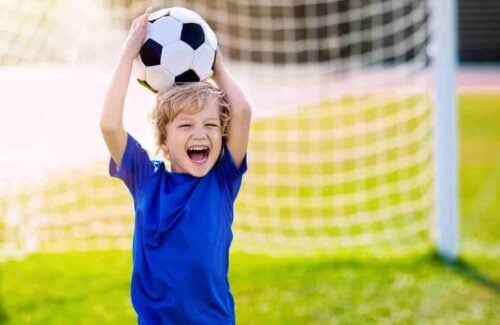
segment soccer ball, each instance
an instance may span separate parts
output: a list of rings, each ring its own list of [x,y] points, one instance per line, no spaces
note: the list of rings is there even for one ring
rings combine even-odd
[[[202,17],[192,10],[180,7],[173,7],[159,10],[150,14],[146,38],[138,56],[134,61],[134,71],[138,82],[155,93],[166,90],[177,83],[202,81],[212,77],[214,70],[214,66],[217,49],[217,42],[215,34]]]

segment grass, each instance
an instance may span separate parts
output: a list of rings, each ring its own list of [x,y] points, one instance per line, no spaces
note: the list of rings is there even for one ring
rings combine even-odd
[[[498,106],[500,95],[461,95],[460,100],[460,152],[461,252],[460,259],[453,263],[444,263],[429,250],[392,259],[365,256],[359,252],[303,258],[284,257],[278,258],[240,253],[231,253],[230,279],[236,303],[237,320],[239,324],[317,324],[386,322],[391,323],[475,323],[492,324],[500,322],[500,248],[499,237],[500,221],[497,216],[500,208],[499,194],[500,174],[500,113]],[[15,324],[134,324],[135,318],[129,299],[130,251],[94,251],[54,254],[34,254],[21,261],[11,261],[0,264],[0,323]],[[354,117],[346,117],[346,124]]]
[[[454,264],[445,264],[431,253],[392,260],[363,259],[352,257],[309,258],[275,258],[237,253],[231,255],[231,266],[230,279],[235,300],[238,324],[317,324],[378,322],[401,323],[493,323],[498,320],[499,300],[498,273],[494,274],[491,265],[494,261],[478,257],[467,258]],[[3,267],[4,282],[2,292],[3,321],[12,324],[34,323],[39,324],[133,324],[134,314],[129,302],[130,253],[121,251],[100,252],[32,255],[22,262],[8,262]]]

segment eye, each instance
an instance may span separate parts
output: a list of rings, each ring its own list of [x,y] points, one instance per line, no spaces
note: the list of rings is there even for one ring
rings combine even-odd
[[[220,127],[216,124],[206,124],[206,126],[211,127]]]
[[[190,124],[182,124],[177,127],[181,128],[187,128],[191,126]]]

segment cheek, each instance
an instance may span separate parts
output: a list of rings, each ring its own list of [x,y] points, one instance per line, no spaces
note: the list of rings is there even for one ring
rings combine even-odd
[[[222,130],[219,128],[215,128],[210,130],[210,134],[214,137],[222,137]]]
[[[177,132],[172,132],[171,138],[172,142],[177,143],[177,144],[182,141],[186,138],[185,132],[179,131],[175,131]]]

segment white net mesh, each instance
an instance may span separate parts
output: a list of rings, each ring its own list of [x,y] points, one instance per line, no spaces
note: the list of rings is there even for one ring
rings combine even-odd
[[[428,0],[236,1],[69,1],[57,0],[15,2],[3,0],[0,4],[0,82],[6,86],[28,66],[49,66],[52,72],[67,68],[74,77],[71,81],[91,75],[98,87],[85,91],[98,108],[113,64],[131,21],[148,6],[161,7],[184,6],[199,12],[216,32],[220,46],[233,73],[252,103],[254,116],[248,153],[249,168],[236,204],[233,249],[280,254],[306,254],[364,247],[390,252],[428,245],[433,203],[432,107],[429,94],[430,5]],[[90,127],[83,122],[81,132],[96,135],[84,141],[99,149],[81,147],[67,154],[79,163],[63,166],[57,156],[67,159],[66,152],[40,163],[38,170],[50,174],[34,184],[31,175],[4,182],[0,213],[0,256],[12,257],[35,251],[130,248],[133,225],[132,200],[122,183],[107,176],[107,154],[101,142],[97,146],[99,109],[81,107],[95,124]],[[146,123],[144,106],[152,108],[153,97],[133,81],[127,101],[128,129],[153,153],[152,127]],[[65,137],[50,128],[43,136],[56,142]],[[59,124],[75,124],[74,120],[60,119],[64,104],[54,112]],[[7,168],[15,150],[7,150],[0,159]],[[30,80],[42,72],[29,72]],[[36,159],[34,152],[28,152],[26,157]]]

